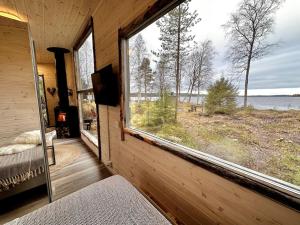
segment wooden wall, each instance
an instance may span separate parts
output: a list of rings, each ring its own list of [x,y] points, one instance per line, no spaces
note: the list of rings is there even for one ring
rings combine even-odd
[[[31,58],[29,39],[27,25],[24,23],[0,17],[0,145],[4,145],[11,142],[16,136],[22,132],[40,128],[39,123],[38,107],[37,102],[34,85],[34,77]]]
[[[119,107],[112,107],[100,106],[100,115],[102,159],[105,163],[112,162],[113,169],[125,177],[151,197],[168,213],[184,224],[230,224],[234,225],[261,224],[285,224],[294,225],[299,224],[300,218],[299,213],[259,194],[242,187],[208,171],[192,164],[159,148],[154,147],[131,136],[125,135],[125,141],[121,142],[119,123],[120,116]],[[152,4],[154,0],[105,0],[100,2],[93,15],[94,21],[96,57],[97,70],[112,62],[114,70],[118,72],[118,29],[125,26]]]
[[[32,36],[35,41],[37,57],[37,61],[41,63],[51,63],[54,55],[46,50],[46,47],[59,46],[71,49],[73,46],[74,42],[80,33],[80,29],[84,27],[86,22],[95,8],[99,1],[100,0],[0,0],[0,11],[6,12],[18,16],[22,21],[26,21],[29,23]]]
[[[74,66],[72,53],[65,55],[66,70],[68,87],[73,90],[73,96],[69,96],[70,105],[77,105],[76,85],[75,84]],[[39,75],[44,75],[45,87],[45,89],[49,88],[47,87],[53,88],[53,87],[57,88],[56,79],[56,73],[55,64],[53,63],[38,63],[38,71]],[[55,120],[54,109],[58,104],[58,91],[56,91],[54,96],[53,96],[46,90],[46,94],[48,111],[49,117],[50,126],[55,126]],[[53,62],[54,60],[54,53],[53,55]]]

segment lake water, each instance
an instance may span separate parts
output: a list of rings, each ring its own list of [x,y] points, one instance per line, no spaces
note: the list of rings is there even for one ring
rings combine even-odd
[[[295,97],[289,96],[248,96],[248,105],[250,105],[257,109],[265,109],[286,110],[293,109],[296,110],[300,110],[300,96]],[[238,96],[240,97],[237,97],[237,105],[242,108],[244,99],[242,96]],[[194,96],[191,98],[191,102],[195,104],[197,103],[197,98],[198,97]],[[198,99],[200,99],[200,103],[204,101],[204,97],[202,96]],[[137,100],[137,98],[135,97],[131,97],[132,102]],[[155,100],[158,98],[156,97],[151,97],[151,100]],[[181,101],[182,101],[186,98],[182,97],[180,97]]]
[[[248,96],[248,105],[250,105],[257,109],[266,109],[285,110],[293,109],[296,110],[300,110],[300,97],[282,96]],[[242,96],[238,96],[240,97],[237,97],[237,105],[240,107],[244,106],[243,105],[244,98]],[[197,97],[192,97],[191,100],[192,103],[197,103]],[[200,102],[205,98],[201,97],[200,96],[201,101]]]

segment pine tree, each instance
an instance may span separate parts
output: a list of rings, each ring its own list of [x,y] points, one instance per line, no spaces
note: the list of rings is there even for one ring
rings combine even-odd
[[[177,113],[178,105],[180,94],[180,87],[182,78],[181,75],[181,70],[182,62],[183,58],[187,57],[189,49],[189,43],[195,38],[191,33],[191,28],[195,26],[200,20],[196,11],[190,12],[189,6],[190,0],[187,0],[174,9],[164,16],[156,23],[160,30],[161,52],[162,50],[163,54],[174,66],[176,98],[175,105],[175,121],[177,118]]]
[[[205,100],[205,107],[206,111],[209,115],[217,113],[226,114],[230,114],[234,112],[236,108],[236,97],[238,96],[238,92],[237,89],[229,80],[222,77],[222,78],[218,80],[207,89],[208,93]]]
[[[146,58],[143,58],[140,68],[139,68],[141,76],[143,80],[144,90],[144,97],[145,101],[147,100],[147,96],[149,87],[151,87],[153,83],[153,79],[154,79],[152,70],[150,66],[150,62],[149,58],[145,57]]]

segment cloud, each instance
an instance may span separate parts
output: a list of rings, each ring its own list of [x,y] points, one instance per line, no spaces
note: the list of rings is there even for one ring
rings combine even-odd
[[[292,49],[289,47],[280,49],[282,50],[273,54],[253,63],[250,71],[249,80],[249,88],[253,89],[260,88],[291,88],[300,87],[300,45],[296,46]]]
[[[249,89],[264,89],[293,88],[300,87],[300,31],[299,27],[300,15],[299,11],[300,5],[300,0],[285,0],[277,12],[274,18],[274,32],[267,39],[268,42],[278,42],[281,44],[272,50],[270,54],[257,61],[252,63],[249,80]],[[215,48],[218,53],[213,62],[215,69],[216,77],[223,73],[230,70],[230,63],[225,60],[228,41],[225,36],[222,26],[228,20],[230,13],[236,11],[238,3],[242,0],[229,0],[225,1],[219,0],[192,0],[190,4],[190,9],[198,11],[199,16],[202,20],[193,28],[192,32],[195,36],[195,41],[202,41],[206,39],[211,39]],[[159,30],[155,23],[152,24],[141,32],[148,46],[148,51],[160,49]],[[243,76],[239,86],[243,90]]]

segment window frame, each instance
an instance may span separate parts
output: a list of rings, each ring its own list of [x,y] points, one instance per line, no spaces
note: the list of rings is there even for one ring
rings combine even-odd
[[[131,128],[129,124],[130,118],[129,97],[130,81],[128,51],[128,40],[133,36],[183,2],[185,0],[158,0],[142,14],[125,27],[119,30],[119,68],[121,84],[121,105],[120,109],[121,131],[121,140],[124,141],[126,134],[171,153],[177,156],[203,168],[211,172],[240,185],[270,198],[296,210],[300,211],[300,188],[297,186],[284,181],[261,173],[222,159],[195,149],[171,142],[154,135],[135,128]]]
[[[94,32],[93,19],[91,16],[85,27],[81,35],[78,39],[74,45],[73,50],[74,54],[73,55],[74,64],[75,68],[75,79],[78,105],[79,109],[79,114],[80,130],[81,134],[85,136],[88,140],[98,148],[99,158],[101,161],[101,147],[100,132],[100,128],[99,113],[98,104],[95,103],[96,105],[97,129],[97,140],[91,136],[88,132],[83,129],[82,113],[80,103],[81,105],[81,94],[84,93],[89,94],[87,93],[93,92],[93,88],[91,88],[83,89],[79,88],[79,82],[80,78],[78,63],[78,51],[79,49],[90,35],[92,35],[93,47],[93,49],[94,73],[96,70],[96,56],[95,45]]]

